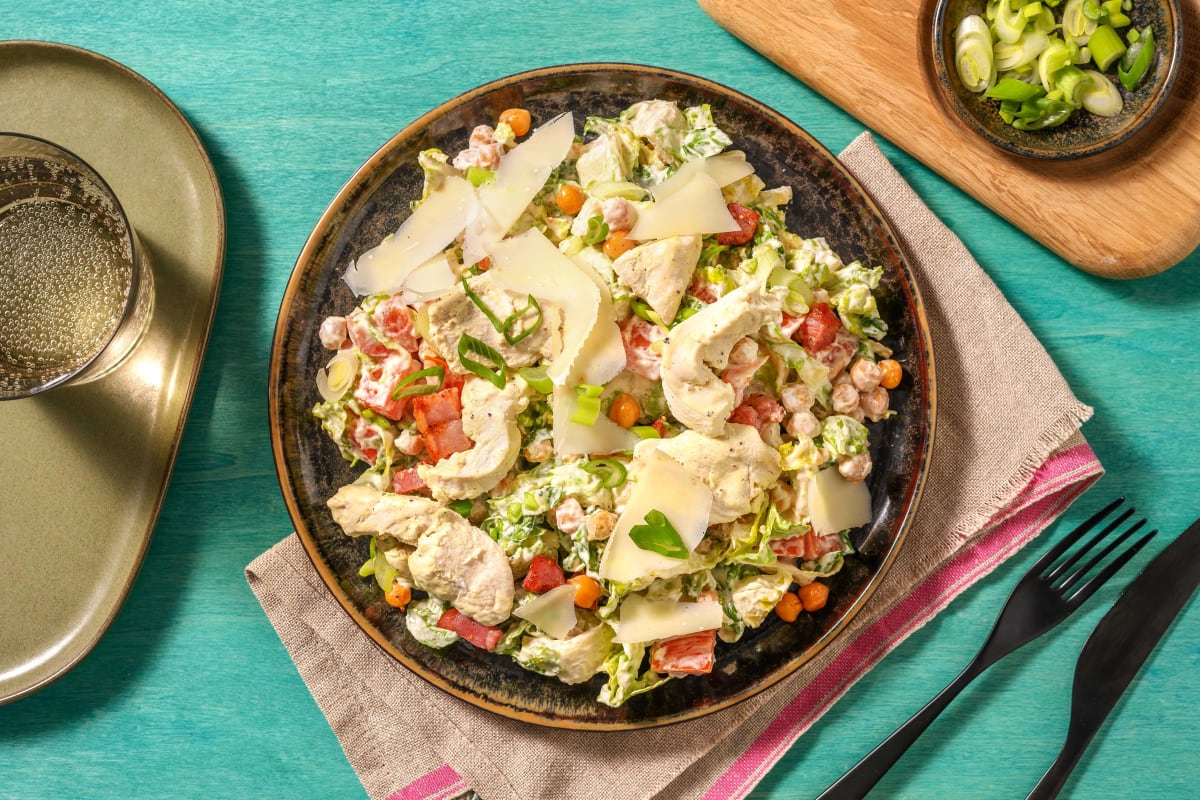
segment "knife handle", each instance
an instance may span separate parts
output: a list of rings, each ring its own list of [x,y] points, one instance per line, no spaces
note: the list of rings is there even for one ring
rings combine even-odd
[[[1029,794],[1026,800],[1053,800],[1059,793],[1079,760],[1095,735],[1096,727],[1092,726],[1090,732],[1084,729],[1089,726],[1070,724],[1065,742],[1057,757]]]

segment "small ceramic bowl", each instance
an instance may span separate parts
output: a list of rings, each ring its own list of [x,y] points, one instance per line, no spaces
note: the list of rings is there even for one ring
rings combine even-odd
[[[933,69],[944,98],[956,118],[969,129],[998,147],[1023,157],[1056,160],[1076,159],[1110,150],[1144,129],[1164,104],[1176,80],[1182,55],[1183,23],[1179,0],[1134,0],[1131,10],[1127,11],[1133,26],[1140,30],[1148,25],[1153,28],[1156,45],[1155,61],[1141,85],[1130,93],[1117,81],[1115,67],[1105,72],[1116,84],[1124,102],[1122,111],[1114,117],[1101,117],[1080,109],[1059,127],[1030,131],[1019,130],[1004,122],[998,112],[998,102],[966,89],[959,77],[955,62],[955,33],[962,19],[971,14],[983,14],[985,0],[938,0],[933,15],[931,44]]]

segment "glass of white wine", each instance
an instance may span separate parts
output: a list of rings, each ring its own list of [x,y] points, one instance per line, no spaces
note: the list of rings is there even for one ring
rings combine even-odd
[[[23,134],[0,132],[0,400],[25,398],[55,387],[94,381],[115,370],[141,341],[153,310],[153,277],[146,255],[116,196],[101,176],[78,156],[48,141]]]

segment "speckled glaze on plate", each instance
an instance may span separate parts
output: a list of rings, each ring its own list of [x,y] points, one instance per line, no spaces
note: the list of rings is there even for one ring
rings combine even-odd
[[[269,392],[273,444],[282,490],[295,526],[318,571],[350,616],[381,648],[434,685],[466,701],[509,717],[550,726],[583,729],[621,729],[663,724],[707,714],[753,695],[792,672],[830,641],[863,604],[896,555],[910,523],[922,487],[933,433],[934,385],[928,334],[917,290],[893,235],[869,198],[832,155],[795,124],[751,98],[704,79],[663,69],[623,64],[581,64],[527,72],[493,82],[447,102],[412,123],[376,152],[345,185],[320,219],[300,255],[282,301],[274,341]],[[853,535],[860,551],[833,580],[830,605],[789,625],[774,617],[734,645],[718,644],[716,667],[711,675],[672,681],[613,710],[594,701],[604,676],[573,687],[525,670],[508,657],[493,655],[460,641],[442,652],[422,646],[408,636],[402,613],[385,604],[375,582],[357,576],[369,543],[346,537],[330,517],[324,501],[356,476],[309,413],[319,399],[313,376],[329,357],[318,342],[317,329],[324,316],[349,312],[357,303],[340,278],[349,260],[397,229],[423,185],[416,153],[435,146],[452,153],[464,148],[472,127],[493,122],[505,107],[528,107],[537,125],[564,110],[574,111],[579,128],[585,115],[613,116],[633,102],[653,98],[711,104],[716,121],[746,154],[768,186],[792,185],[796,198],[788,209],[789,230],[825,237],[847,262],[855,259],[884,266],[882,313],[892,327],[887,342],[906,366],[905,381],[891,396],[898,415],[878,428],[872,439],[876,467],[869,480],[877,519]]]
[[[1024,132],[1004,122],[998,114],[998,102],[964,88],[955,68],[954,35],[961,20],[971,14],[982,14],[985,3],[981,0],[939,0],[932,16],[931,44],[933,70],[944,99],[960,122],[996,146],[1020,156],[1037,159],[1070,160],[1106,152],[1122,144],[1147,128],[1171,92],[1178,74],[1183,42],[1182,12],[1177,0],[1136,0],[1128,13],[1133,27],[1141,29],[1148,25],[1153,28],[1156,42],[1156,60],[1148,76],[1134,92],[1128,92],[1116,79],[1115,68],[1108,71],[1123,99],[1123,110],[1116,116],[1105,118],[1079,110],[1059,127]]]

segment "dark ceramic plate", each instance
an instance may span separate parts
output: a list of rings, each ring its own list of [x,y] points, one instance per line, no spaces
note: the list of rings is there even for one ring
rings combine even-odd
[[[1128,12],[1132,26],[1140,30],[1151,25],[1156,41],[1156,58],[1148,76],[1132,93],[1119,84],[1114,66],[1105,73],[1116,85],[1123,99],[1123,111],[1112,117],[1099,117],[1080,109],[1059,127],[1022,132],[1000,119],[997,102],[964,88],[955,66],[955,33],[961,21],[970,14],[982,14],[986,3],[981,0],[939,0],[934,11],[931,38],[933,70],[944,99],[961,123],[996,146],[1015,154],[1030,158],[1064,160],[1080,158],[1111,150],[1150,126],[1151,120],[1167,99],[1176,79],[1182,50],[1183,24],[1178,0],[1136,0]]]
[[[858,184],[823,147],[792,122],[752,99],[704,79],[660,69],[617,64],[587,64],[538,70],[502,79],[447,102],[406,127],[367,161],[346,184],[320,219],[298,259],[281,306],[274,340],[270,385],[270,410],[276,466],[292,520],[318,571],[354,621],[385,651],[433,684],[473,704],[510,717],[557,727],[604,729],[650,726],[696,717],[745,699],[791,673],[832,639],[858,611],[893,560],[914,514],[932,439],[934,396],[928,334],[917,291],[894,236]],[[875,465],[869,482],[877,519],[854,533],[860,552],[832,582],[832,600],[824,610],[787,625],[774,618],[733,646],[719,645],[717,666],[710,676],[674,680],[613,710],[594,701],[603,675],[575,687],[526,671],[510,660],[460,642],[442,652],[425,647],[409,638],[402,613],[387,606],[374,582],[357,576],[369,543],[347,538],[333,522],[324,501],[356,476],[309,413],[319,400],[313,376],[329,357],[318,341],[317,328],[325,315],[346,313],[356,302],[340,278],[349,260],[395,230],[422,189],[417,152],[435,146],[452,153],[465,147],[470,130],[512,106],[528,107],[535,121],[545,121],[564,109],[575,111],[578,126],[585,115],[613,116],[633,102],[653,98],[676,100],[684,107],[709,102],[718,123],[746,153],[768,186],[791,184],[796,196],[788,212],[790,230],[825,237],[847,262],[855,259],[885,267],[883,313],[892,330],[886,342],[906,367],[904,383],[891,396],[898,414],[873,434]]]

